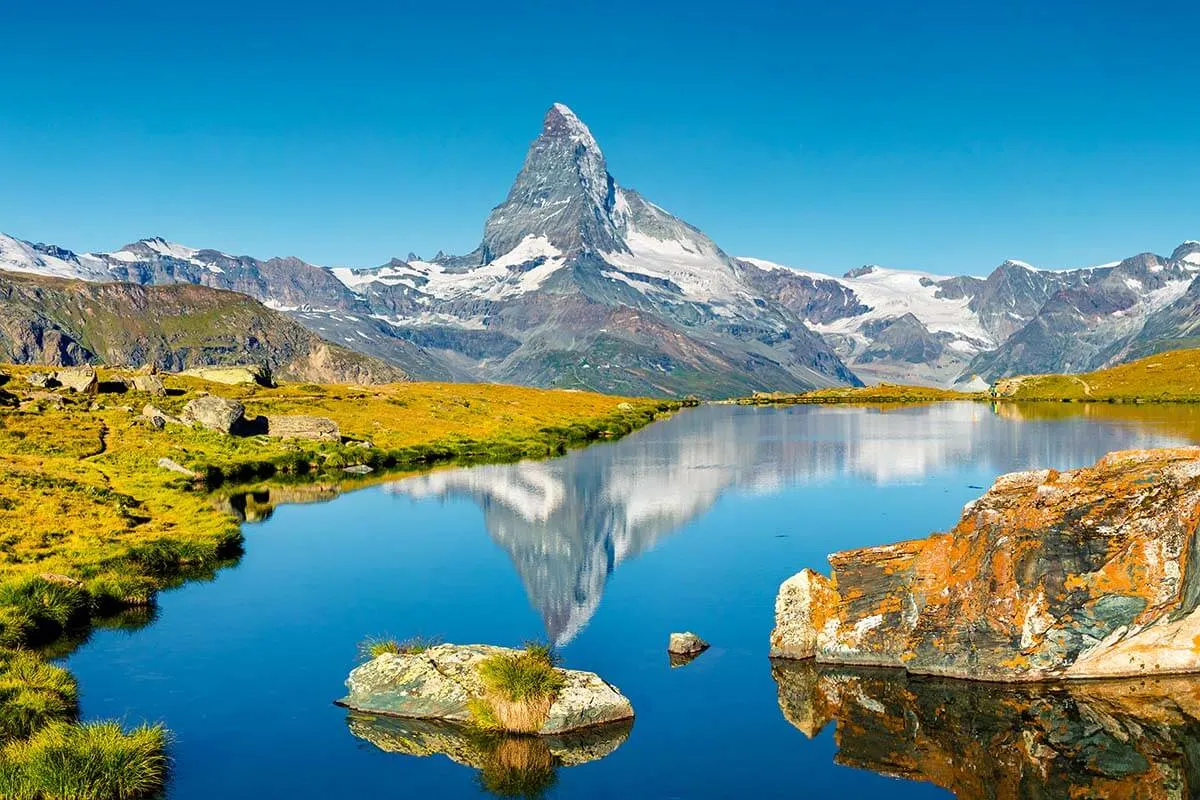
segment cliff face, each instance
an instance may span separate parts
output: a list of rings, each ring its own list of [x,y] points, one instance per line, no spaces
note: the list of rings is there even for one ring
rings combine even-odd
[[[897,544],[832,554],[832,578],[806,570],[783,583],[777,602],[772,655],[795,658],[815,657],[818,662],[896,666],[915,672],[982,680],[1019,681],[1200,671],[1200,565],[1195,564],[1200,513],[1200,448],[1113,452],[1089,468],[1069,472],[1039,471],[1003,475],[983,497],[967,506],[958,525],[949,533]]]
[[[772,668],[784,717],[810,738],[832,722],[836,724],[837,764],[902,778],[930,782],[951,791],[960,800],[995,800],[999,798],[1137,798],[1148,800],[1194,797],[1200,792],[1200,684],[1190,677],[1159,677],[1130,680],[1002,687],[938,679],[910,678],[900,671],[824,666],[808,662],[776,661]]]
[[[243,295],[189,284],[146,286],[124,283],[94,283],[0,272],[0,361],[67,366],[86,363],[137,366],[149,364],[171,372],[199,366],[247,363],[264,364],[277,376],[289,380],[337,383],[387,383],[406,379],[403,371],[382,361],[323,340],[288,317]]]

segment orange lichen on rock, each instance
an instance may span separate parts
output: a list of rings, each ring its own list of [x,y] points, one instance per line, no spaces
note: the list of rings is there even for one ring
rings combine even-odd
[[[830,580],[806,570],[799,595],[795,577],[785,584],[777,602],[772,654],[835,663],[901,666],[913,672],[1002,681],[1200,671],[1200,564],[1194,564],[1193,550],[1200,520],[1200,448],[1113,452],[1088,468],[1064,472],[1045,470],[1002,475],[984,496],[967,505],[957,526],[949,534],[832,554]]]

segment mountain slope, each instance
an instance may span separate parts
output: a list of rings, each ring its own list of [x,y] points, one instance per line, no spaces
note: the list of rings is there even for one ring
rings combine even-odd
[[[192,285],[142,286],[126,283],[95,283],[0,271],[0,361],[57,365],[92,363],[139,366],[148,363],[169,371],[216,364],[261,363],[279,377],[294,380],[337,383],[382,383],[407,379],[399,368],[323,340],[284,315],[267,308],[244,295]]]

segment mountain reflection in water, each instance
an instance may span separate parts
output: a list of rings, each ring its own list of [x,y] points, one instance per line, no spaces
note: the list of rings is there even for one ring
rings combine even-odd
[[[1045,685],[1000,685],[910,676],[899,670],[864,669],[818,665],[810,661],[778,661],[771,663],[783,717],[811,739],[830,723],[836,726],[837,763],[900,778],[933,783],[954,793],[961,800],[1080,798],[1187,798],[1200,796],[1200,677],[1171,677]]]
[[[841,406],[773,408],[710,406],[688,411],[611,444],[593,446],[553,460],[443,470],[394,482],[387,491],[416,498],[471,498],[482,508],[489,535],[508,552],[553,643],[568,644],[595,614],[608,578],[619,564],[649,549],[661,538],[703,514],[727,491],[769,495],[792,486],[832,481],[849,474],[883,484],[918,482],[932,473],[971,464],[999,465],[1002,469],[1091,464],[1108,450],[1161,444],[1176,433],[1144,413],[1134,421],[1115,417],[1107,436],[1098,436],[1095,422],[1114,407],[1023,406],[1017,411],[972,402],[883,409]],[[1072,411],[1081,415],[1077,425],[1061,418]],[[901,535],[922,536],[928,531],[906,531]],[[1045,435],[1046,425],[1055,425],[1054,436]]]

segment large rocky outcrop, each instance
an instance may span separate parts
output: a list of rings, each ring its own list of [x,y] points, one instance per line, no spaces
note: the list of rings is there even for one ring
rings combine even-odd
[[[354,711],[418,719],[432,719],[468,725],[473,718],[467,702],[484,697],[484,688],[476,669],[480,662],[492,655],[518,652],[494,646],[442,644],[415,654],[383,654],[354,669],[346,681],[348,695],[339,702]],[[573,670],[561,670],[566,682],[551,707],[539,735],[561,734],[608,723],[633,719],[633,707],[620,692],[593,673]]]
[[[1003,475],[984,496],[968,505],[954,530],[924,539],[830,555],[832,578],[806,570],[784,583],[778,595],[772,655],[796,658],[815,657],[818,662],[896,666],[915,672],[994,681],[1011,681],[1200,672],[1200,564],[1197,559],[1200,512],[1200,448],[1113,452],[1089,468],[1061,473],[1050,470]]]
[[[907,675],[903,671],[821,665],[808,661],[775,661],[771,667],[783,716],[810,739],[835,722],[838,764],[910,780],[927,781],[951,791],[959,800],[1049,800],[1053,798],[1137,798],[1141,800],[1174,800],[1200,796],[1200,684],[1191,677],[1167,676],[1123,680],[1001,686]]]

